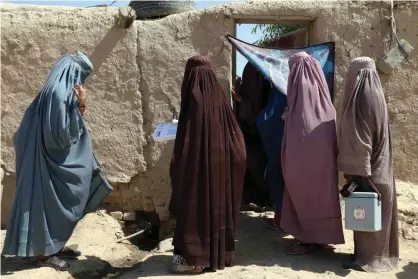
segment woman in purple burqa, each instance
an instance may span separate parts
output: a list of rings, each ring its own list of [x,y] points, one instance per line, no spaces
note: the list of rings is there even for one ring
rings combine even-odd
[[[372,182],[381,195],[382,201],[382,219],[383,229],[378,232],[354,232],[354,238],[355,252],[352,263],[346,263],[344,268],[374,272],[391,271],[397,267],[399,258],[398,224],[397,211],[396,189],[394,177],[391,141],[388,112],[383,91],[374,61],[368,57],[360,57],[353,60],[349,67],[346,80],[345,91],[342,97],[342,108],[338,128],[338,145],[339,149],[338,162],[338,167],[345,175],[348,182],[354,180],[362,184]]]
[[[285,129],[282,144],[282,166],[285,183],[281,225],[283,230],[294,236],[298,243],[286,253],[292,255],[298,255],[313,252],[319,249],[324,249],[329,244],[340,244],[344,243],[338,188],[337,155],[336,120],[336,113],[332,103],[326,81],[319,63],[304,51],[291,56],[288,63],[290,69],[287,92],[288,106],[287,112],[282,116],[285,120]]]

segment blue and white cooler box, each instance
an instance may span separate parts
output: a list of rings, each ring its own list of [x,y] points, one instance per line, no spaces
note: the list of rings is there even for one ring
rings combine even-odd
[[[373,192],[353,192],[350,196],[345,198],[345,228],[348,230],[368,232],[374,232],[382,230],[382,215],[381,202],[378,198],[378,194]]]

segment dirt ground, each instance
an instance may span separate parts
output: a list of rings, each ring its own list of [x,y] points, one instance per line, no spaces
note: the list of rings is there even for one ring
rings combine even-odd
[[[114,243],[123,234],[117,221],[101,211],[89,215],[79,224],[69,244],[77,244],[84,255],[79,260],[71,261],[72,267],[69,272],[59,272],[47,267],[40,267],[30,261],[18,261],[11,259],[2,260],[2,277],[9,279],[21,278],[42,279],[80,279],[117,278],[121,279],[152,278],[188,278],[188,276],[174,276],[169,273],[172,251],[171,238],[161,242],[157,248],[150,252],[139,251],[134,245]],[[338,278],[343,277],[361,279],[375,278],[375,275],[341,269],[341,262],[347,260],[349,254],[353,252],[353,240],[351,231],[345,231],[346,239],[346,244],[337,246],[333,254],[321,254],[301,256],[286,256],[283,251],[295,242],[291,237],[283,235],[266,227],[260,220],[260,214],[252,212],[243,212],[241,218],[239,233],[237,240],[237,257],[235,266],[216,273],[209,273],[195,276],[199,278],[211,278],[215,276],[221,279],[248,279],[255,278],[259,279],[296,278]],[[400,208],[401,260],[399,269],[395,272],[378,274],[380,279],[392,278],[405,279],[418,279],[418,264],[417,219],[418,205],[415,187],[410,188],[407,184],[401,185],[398,195]],[[6,232],[2,231],[2,241]]]

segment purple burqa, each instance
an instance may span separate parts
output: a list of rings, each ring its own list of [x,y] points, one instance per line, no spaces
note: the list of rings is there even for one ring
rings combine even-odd
[[[289,66],[290,70],[287,90],[288,108],[282,145],[282,164],[285,186],[281,226],[283,230],[292,235],[299,241],[305,243],[328,244],[340,244],[344,243],[338,187],[337,156],[336,113],[332,103],[326,81],[319,63],[305,52],[294,54],[289,60]]]

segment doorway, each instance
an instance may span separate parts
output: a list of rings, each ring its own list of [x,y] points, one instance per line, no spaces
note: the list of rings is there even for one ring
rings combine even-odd
[[[246,59],[234,49],[233,54],[233,71],[232,75],[234,83],[233,106],[246,143],[247,159],[247,168],[245,176],[242,209],[247,210],[264,211],[273,209],[276,204],[282,205],[274,198],[283,194],[277,193],[275,185],[280,185],[284,188],[283,176],[281,172],[280,156],[281,138],[285,123],[278,123],[287,103],[286,96],[279,93],[265,77]],[[253,24],[236,22],[235,37],[250,44],[268,48],[300,48],[308,46],[310,42],[311,24]],[[272,102],[276,103],[276,116],[277,130],[271,131],[262,128],[257,120],[262,112],[270,107]],[[259,36],[248,36],[249,29],[254,34],[259,33]],[[265,143],[268,137],[276,139],[269,143]],[[273,147],[266,153],[266,145]],[[273,94],[277,98],[272,101]]]

